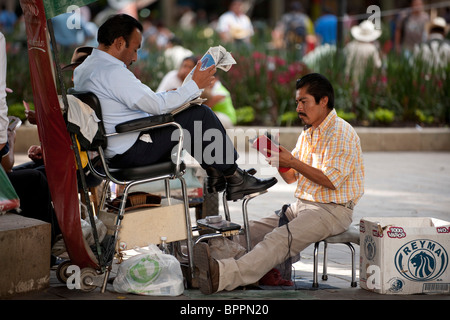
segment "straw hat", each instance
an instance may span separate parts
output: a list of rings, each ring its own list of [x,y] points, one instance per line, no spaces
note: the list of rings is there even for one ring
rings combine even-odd
[[[70,64],[65,66],[61,70],[65,71],[66,70],[72,70],[82,63],[88,56],[92,53],[93,47],[84,46],[82,47],[77,47],[74,51]]]
[[[375,25],[371,22],[367,20],[366,20],[362,22],[357,26],[353,26],[351,29],[351,33],[354,38],[359,41],[366,42],[371,42],[377,39],[381,36],[382,32],[381,30],[375,29]]]
[[[447,24],[444,18],[440,17],[436,17],[429,23],[428,28],[428,32],[434,28],[441,28],[445,33],[447,30]]]

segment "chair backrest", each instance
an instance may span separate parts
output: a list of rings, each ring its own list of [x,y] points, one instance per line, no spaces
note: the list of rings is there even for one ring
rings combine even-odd
[[[72,88],[68,90],[68,93],[74,96],[92,108],[100,122],[98,124],[98,131],[96,135],[93,140],[89,149],[91,150],[95,150],[99,147],[106,148],[107,144],[106,136],[106,132],[103,123],[102,116],[102,112],[100,102],[98,98],[94,93],[90,92],[80,92],[76,91]]]

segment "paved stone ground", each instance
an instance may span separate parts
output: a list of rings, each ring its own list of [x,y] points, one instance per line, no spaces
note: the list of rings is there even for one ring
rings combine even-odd
[[[428,152],[365,152],[364,157],[366,171],[365,194],[354,210],[354,222],[358,222],[363,217],[431,217],[450,221],[450,153]],[[183,295],[169,299],[196,301],[235,299],[232,301],[245,300],[370,300],[450,300],[450,294],[430,295],[381,295],[358,288],[350,288],[350,275],[351,263],[350,252],[346,245],[329,245],[328,271],[330,279],[325,282],[319,279],[321,287],[319,290],[311,290],[309,282],[312,278],[313,262],[311,246],[302,252],[300,262],[294,264],[294,275],[308,284],[296,290],[238,290],[207,296],[202,295],[198,290],[186,290]],[[99,289],[89,293],[69,289],[63,284],[59,283],[52,270],[49,289],[40,292],[26,294],[13,298],[17,300],[27,300],[31,299],[48,300],[164,300],[168,298],[143,296],[116,293],[110,284],[103,295]],[[282,205],[293,201],[294,185],[288,185],[281,181],[268,192],[252,200],[248,203],[249,219],[257,219],[280,209]],[[233,202],[229,204],[232,219],[238,223],[242,223],[241,202]],[[275,174],[265,163],[255,164],[241,163],[244,168],[254,167],[258,169],[258,176]],[[359,268],[359,247],[356,246],[357,272]]]

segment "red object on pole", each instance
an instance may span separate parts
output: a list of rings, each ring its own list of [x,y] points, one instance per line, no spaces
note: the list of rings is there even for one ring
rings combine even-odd
[[[81,268],[87,267],[98,268],[97,260],[83,238],[80,217],[75,158],[70,137],[61,110],[56,87],[54,73],[54,66],[47,31],[47,23],[44,6],[42,0],[19,0],[24,14],[26,29],[31,82],[36,113],[39,137],[43,151],[47,178],[57,218],[71,262]]]

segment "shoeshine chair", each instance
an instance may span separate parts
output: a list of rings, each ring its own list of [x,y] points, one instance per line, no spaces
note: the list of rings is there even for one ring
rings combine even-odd
[[[336,244],[340,243],[348,246],[351,252],[352,266],[352,276],[351,287],[357,287],[356,278],[355,251],[353,244],[360,245],[359,228],[359,224],[351,225],[348,230],[340,234],[333,236],[327,238],[321,241],[315,243],[314,248],[314,260],[313,279],[313,283],[312,288],[319,288],[318,277],[318,253],[320,242],[324,242],[324,250],[323,259],[324,257],[322,280],[326,281],[328,279],[327,270],[327,250],[328,244]]]
[[[68,93],[74,96],[92,108],[100,121],[98,124],[98,131],[97,135],[88,151],[96,151],[100,160],[100,167],[94,164],[94,159],[89,158],[89,167],[91,172],[105,180],[107,185],[111,182],[124,187],[115,228],[114,233],[107,247],[106,257],[104,258],[106,266],[105,277],[103,281],[102,292],[105,290],[114,255],[120,224],[124,216],[127,199],[130,188],[137,185],[161,180],[165,181],[166,198],[170,201],[170,179],[178,179],[181,183],[182,194],[185,217],[185,225],[187,232],[187,252],[189,267],[192,277],[193,275],[193,243],[191,221],[189,211],[188,197],[186,189],[186,183],[183,177],[186,167],[181,158],[183,143],[183,131],[180,125],[174,121],[173,116],[168,114],[153,116],[126,122],[116,126],[116,133],[110,134],[106,134],[102,121],[102,113],[100,103],[96,95],[90,92],[78,92],[70,88]],[[107,160],[104,155],[104,149],[106,146],[106,138],[114,135],[118,135],[136,131],[142,131],[155,128],[163,127],[166,126],[174,126],[179,129],[178,146],[174,162],[170,158],[165,162],[158,163],[142,167],[124,168],[118,169],[110,167]],[[107,189],[105,188],[99,205],[103,207],[106,197]]]

